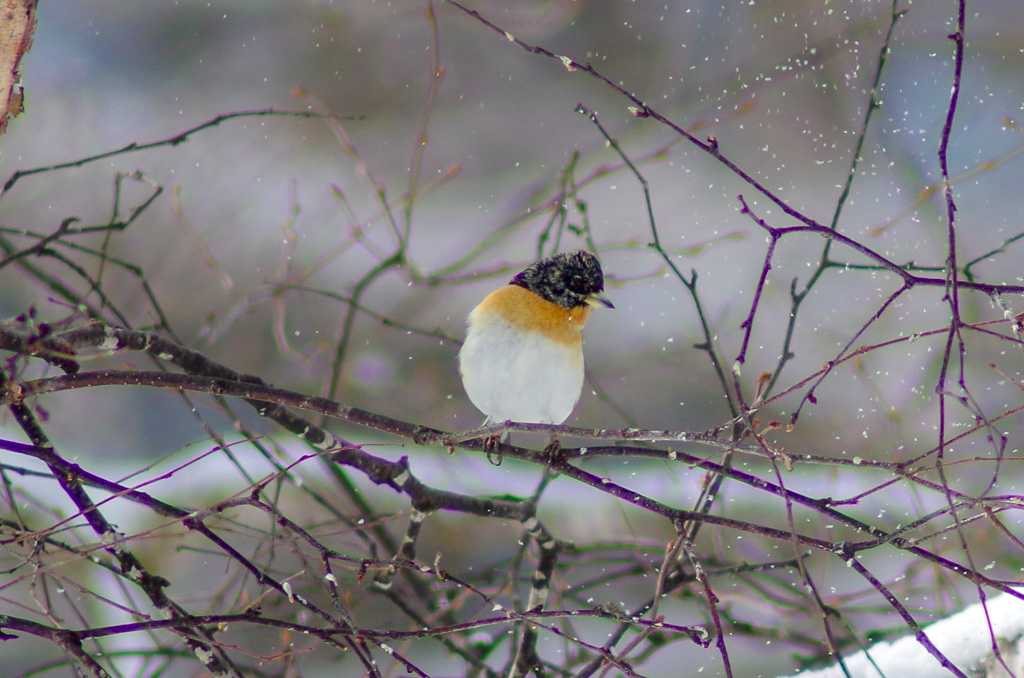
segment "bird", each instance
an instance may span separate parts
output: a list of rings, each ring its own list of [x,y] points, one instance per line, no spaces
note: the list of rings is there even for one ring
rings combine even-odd
[[[561,424],[569,417],[581,394],[584,377],[584,358],[582,348],[582,331],[593,308],[615,308],[604,295],[604,275],[598,258],[590,252],[580,250],[543,258],[518,273],[505,285],[489,293],[468,315],[466,338],[458,355],[461,378],[469,399],[485,416],[484,426],[511,421],[526,423]]]

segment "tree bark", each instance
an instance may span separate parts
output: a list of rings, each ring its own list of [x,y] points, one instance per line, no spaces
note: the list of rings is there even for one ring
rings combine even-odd
[[[22,112],[24,108],[24,99],[20,73],[20,66],[22,58],[30,48],[36,22],[36,11],[38,0],[0,0],[0,135],[6,131],[8,120]]]

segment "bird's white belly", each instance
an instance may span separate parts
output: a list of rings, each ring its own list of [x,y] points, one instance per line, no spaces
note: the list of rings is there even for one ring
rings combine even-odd
[[[582,346],[558,343],[538,332],[527,331],[502,322],[492,322],[483,330],[471,327],[459,355],[460,369],[468,396],[475,406],[493,421],[511,421],[561,424],[570,415],[580,395],[584,376]]]

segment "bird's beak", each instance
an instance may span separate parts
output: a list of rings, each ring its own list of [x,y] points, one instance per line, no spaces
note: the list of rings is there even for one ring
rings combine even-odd
[[[599,294],[590,294],[585,299],[585,304],[591,307],[598,308],[602,306],[611,309],[615,308],[614,304],[604,296]]]

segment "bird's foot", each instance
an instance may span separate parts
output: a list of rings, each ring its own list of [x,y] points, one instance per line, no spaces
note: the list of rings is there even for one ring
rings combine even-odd
[[[483,437],[483,449],[489,462],[495,466],[501,466],[503,459],[501,448],[501,434],[496,434]]]
[[[544,449],[544,453],[548,466],[552,468],[555,468],[560,465],[563,460],[564,456],[561,451],[561,444],[557,437],[552,437],[550,441]]]

